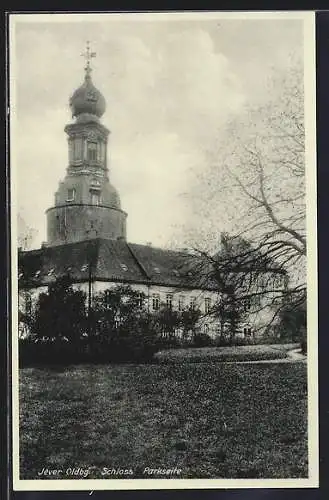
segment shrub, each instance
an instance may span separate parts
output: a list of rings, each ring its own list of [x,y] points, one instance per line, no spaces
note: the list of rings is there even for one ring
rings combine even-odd
[[[198,333],[193,336],[192,342],[192,346],[197,347],[205,347],[213,345],[213,341],[211,337],[207,334],[203,333]]]
[[[86,362],[94,363],[123,362],[147,362],[151,360],[159,345],[155,328],[141,302],[143,298],[129,287],[119,286],[95,297],[93,309],[89,310],[88,318],[85,317],[84,304],[84,296],[79,292],[74,292],[68,281],[57,283],[50,291],[41,298],[38,305],[36,327],[36,336],[20,341],[19,348],[21,365],[46,364],[68,364]],[[63,313],[73,305],[78,305],[70,316]],[[63,317],[60,321],[57,316],[61,309]]]

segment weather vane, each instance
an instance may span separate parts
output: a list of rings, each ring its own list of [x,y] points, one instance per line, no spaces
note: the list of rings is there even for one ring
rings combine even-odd
[[[92,58],[96,57],[96,52],[91,52],[90,47],[90,43],[88,40],[86,43],[86,51],[80,55],[85,58],[86,62],[85,71],[87,76],[91,73],[92,69],[90,66],[90,62]]]

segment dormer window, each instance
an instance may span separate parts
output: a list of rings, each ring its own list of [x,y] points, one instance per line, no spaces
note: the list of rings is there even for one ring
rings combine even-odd
[[[120,266],[123,271],[128,271],[128,268],[126,264],[122,264],[121,262]]]
[[[88,142],[87,145],[87,160],[90,161],[96,161],[97,159],[97,143],[95,142]]]
[[[70,202],[75,200],[76,192],[75,188],[69,188],[67,192],[67,199],[66,201]]]
[[[154,271],[156,274],[160,274],[160,269],[158,267],[154,267]]]

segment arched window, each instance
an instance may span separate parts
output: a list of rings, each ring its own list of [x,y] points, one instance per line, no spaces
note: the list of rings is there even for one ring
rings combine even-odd
[[[82,138],[78,138],[80,137],[76,138],[75,138],[73,142],[73,159],[74,161],[81,160],[82,158],[83,147],[83,143]]]
[[[90,161],[96,161],[97,159],[97,143],[95,142],[88,142],[87,145],[87,160]]]

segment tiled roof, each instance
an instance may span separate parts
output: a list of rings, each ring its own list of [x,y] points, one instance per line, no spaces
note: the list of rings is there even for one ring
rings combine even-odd
[[[74,283],[87,281],[89,277],[89,263],[91,263],[91,271],[93,280],[102,281],[112,281],[132,283],[156,284],[166,286],[194,288],[217,289],[216,284],[210,281],[206,275],[207,263],[199,258],[183,252],[161,249],[147,245],[131,244],[121,240],[94,239],[80,242],[43,248],[19,253],[19,265],[20,287],[28,287],[46,285],[52,282],[58,277],[69,273]]]

